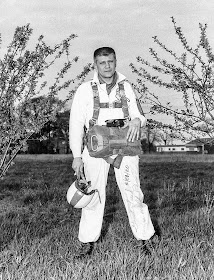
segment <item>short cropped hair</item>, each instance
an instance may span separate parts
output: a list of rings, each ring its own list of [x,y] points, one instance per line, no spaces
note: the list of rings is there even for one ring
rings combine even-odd
[[[111,54],[114,54],[115,60],[116,58],[116,54],[114,49],[110,47],[103,47],[96,49],[94,52],[94,60],[95,60],[97,56],[107,56]]]

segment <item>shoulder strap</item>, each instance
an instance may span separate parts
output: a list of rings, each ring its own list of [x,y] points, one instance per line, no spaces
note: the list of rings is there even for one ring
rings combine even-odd
[[[121,97],[122,108],[124,116],[125,119],[129,119],[129,114],[128,107],[127,98],[125,94],[124,81],[124,80],[118,83],[119,88],[119,92]]]
[[[132,84],[126,79],[127,80],[123,80],[129,83],[132,88],[135,95],[135,97],[138,109],[140,113],[140,114],[144,116],[144,113],[141,105],[140,100],[137,96]]]
[[[89,122],[89,126],[92,127],[96,122],[98,118],[100,109],[100,103],[98,87],[96,83],[95,82],[91,82],[92,89],[93,93],[93,99],[94,103],[93,114],[92,118]]]

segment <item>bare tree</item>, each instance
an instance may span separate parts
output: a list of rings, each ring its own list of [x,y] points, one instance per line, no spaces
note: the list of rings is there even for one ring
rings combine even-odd
[[[198,44],[194,47],[190,46],[181,28],[177,24],[172,16],[172,23],[176,34],[180,43],[184,50],[180,55],[176,53],[159,40],[157,36],[153,37],[154,42],[161,51],[161,56],[155,49],[151,48],[149,50],[152,57],[151,59],[154,63],[150,62],[139,56],[137,58],[137,62],[140,66],[135,66],[132,62],[131,67],[132,71],[138,75],[137,83],[134,87],[141,96],[141,100],[146,100],[150,105],[150,113],[157,116],[162,115],[166,116],[168,120],[173,119],[173,124],[168,121],[164,124],[172,129],[180,139],[195,138],[204,136],[213,137],[214,125],[214,74],[213,70],[214,62],[214,56],[207,35],[207,25],[198,24],[200,32]],[[168,95],[167,102],[163,100],[159,89],[157,94],[154,90],[155,85],[159,88],[168,89],[163,93]],[[180,99],[180,110],[175,102],[170,102],[170,97],[172,92],[176,94]],[[163,57],[163,52],[167,58]]]
[[[145,128],[144,127],[141,133],[141,140],[142,146],[146,146],[147,147],[143,147],[144,152],[148,151],[149,153],[153,151],[156,144],[160,143],[161,141],[160,135],[160,131],[158,127],[151,121],[153,120],[149,120],[148,119],[147,124]]]
[[[73,84],[82,82],[90,69],[90,65],[86,66],[81,73],[73,79],[66,79],[66,75],[70,69],[72,65],[78,61],[78,56],[70,58],[70,42],[78,36],[72,34],[61,42],[53,47],[48,46],[45,42],[43,36],[39,37],[37,42],[33,51],[27,50],[27,45],[32,34],[32,28],[28,25],[16,28],[12,42],[10,43],[4,56],[0,61],[0,179],[4,176],[18,152],[26,146],[27,141],[32,134],[37,132],[49,121],[54,119],[59,107],[55,105],[55,99],[60,91],[67,89],[69,98],[71,98],[74,91]],[[50,84],[47,81],[47,75],[57,60],[63,65],[56,75],[54,82]],[[38,103],[32,102],[32,99],[41,95],[45,95],[45,99],[37,99]]]
[[[160,142],[158,143],[164,143],[164,145],[167,145],[172,144],[174,139],[176,139],[176,137],[172,130],[171,130],[167,127],[163,126],[163,127],[159,129],[159,136]]]

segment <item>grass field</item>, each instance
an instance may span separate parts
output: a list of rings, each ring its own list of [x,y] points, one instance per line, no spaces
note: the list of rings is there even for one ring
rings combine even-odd
[[[73,259],[73,255],[78,245],[77,234],[80,210],[71,208],[66,202],[66,192],[74,177],[71,167],[72,161],[71,156],[28,156],[20,155],[0,184],[0,279],[27,280],[31,279],[48,280],[70,279],[75,280],[90,279],[160,280],[165,279],[210,280],[214,279],[214,161],[214,157],[209,155],[194,156],[144,155],[140,161],[140,174],[141,184],[145,197],[145,202],[148,204],[153,222],[158,225],[161,231],[161,239],[154,252],[151,256],[145,255],[138,241],[133,237],[119,191],[117,190],[112,168],[109,174],[107,190],[107,200],[103,225],[102,238],[96,245],[94,252],[90,258],[79,261]]]

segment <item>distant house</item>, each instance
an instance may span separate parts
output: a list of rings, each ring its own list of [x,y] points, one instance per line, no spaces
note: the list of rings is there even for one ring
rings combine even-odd
[[[28,147],[25,153],[32,154],[66,154],[70,153],[69,144],[67,139],[60,137],[53,137],[49,140],[48,138],[43,137],[43,139],[36,138],[34,139],[28,139],[27,143],[28,145]]]
[[[186,145],[157,145],[156,147],[156,151],[160,153],[165,153],[180,152],[186,152]]]
[[[204,144],[202,143],[193,143],[189,142],[189,143],[178,145],[160,145],[156,146],[156,151],[160,153],[204,153]]]
[[[214,154],[214,138],[199,138],[201,139],[196,139],[189,142],[185,144],[179,145],[157,145],[156,147],[156,151],[160,153],[199,153],[204,154],[202,153]]]
[[[199,138],[201,139],[196,139],[191,141],[187,143],[186,142],[186,146],[190,146],[189,147],[193,146],[197,146],[199,150],[203,153],[214,154],[214,138]]]
[[[204,144],[202,143],[194,143],[188,142],[190,143],[186,143],[186,152],[195,153],[202,153],[203,155],[204,151]]]

